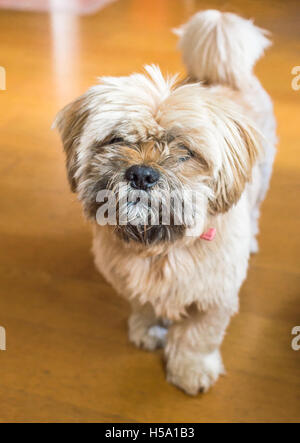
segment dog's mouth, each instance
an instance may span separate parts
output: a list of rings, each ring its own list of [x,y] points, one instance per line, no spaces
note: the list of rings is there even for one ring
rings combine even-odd
[[[140,191],[138,192],[130,188],[126,185],[122,188],[111,190],[106,184],[105,189],[102,182],[97,185],[97,197],[95,196],[91,205],[86,204],[87,213],[100,225],[110,225],[114,232],[122,241],[129,242],[135,242],[146,246],[164,243],[174,243],[175,241],[184,237],[187,225],[181,215],[181,201],[175,198],[171,199],[169,194],[157,191],[156,195],[153,196],[153,192]]]
[[[118,237],[122,240],[126,242],[134,241],[135,242],[147,246],[159,244],[164,243],[173,243],[184,236],[185,226],[181,225],[177,226],[155,225],[156,226],[146,225],[134,225],[128,224],[124,226],[117,225],[115,228],[115,232]]]
[[[140,203],[140,200],[141,202],[140,198],[139,199],[138,197],[136,201],[129,201],[127,205],[128,208],[136,206]]]
[[[137,198],[132,201],[128,201],[126,207],[128,218],[128,222],[124,225],[118,224],[115,230],[116,234],[123,240],[127,242],[132,241],[145,245],[154,245],[162,243],[172,243],[184,236],[185,226],[183,223],[176,223],[174,216],[170,208],[166,208],[161,204],[152,206],[144,203],[143,198]]]

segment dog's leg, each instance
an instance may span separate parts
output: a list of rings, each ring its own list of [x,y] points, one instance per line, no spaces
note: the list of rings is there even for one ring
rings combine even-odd
[[[164,346],[167,332],[166,325],[160,320],[156,316],[152,307],[149,303],[142,305],[136,300],[131,303],[132,309],[132,313],[129,319],[129,340],[138,347],[149,350],[153,350]]]
[[[224,373],[224,369],[220,352],[220,348],[225,332],[230,320],[230,314],[221,308],[217,308],[202,314],[194,308],[187,319],[181,322],[175,323],[169,329],[165,351],[167,362],[167,380],[191,395],[195,395],[199,392],[206,392],[217,380],[219,376]]]

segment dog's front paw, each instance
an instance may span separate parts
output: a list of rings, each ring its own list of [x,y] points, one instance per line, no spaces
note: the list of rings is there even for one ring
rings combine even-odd
[[[135,317],[137,316],[132,316],[129,320],[129,339],[131,343],[140,348],[152,351],[159,348],[162,348],[165,344],[167,332],[167,328],[159,325],[148,326],[144,325],[140,318]]]
[[[212,385],[216,382],[220,375],[224,374],[225,372],[221,356],[219,350],[217,350],[209,354],[197,354],[199,355],[192,354],[188,356],[177,355],[173,358],[168,360],[167,367],[167,380],[187,393],[187,394],[195,396],[200,392],[207,392]]]

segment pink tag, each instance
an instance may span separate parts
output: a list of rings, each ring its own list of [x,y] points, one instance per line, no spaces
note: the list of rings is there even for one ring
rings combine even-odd
[[[210,229],[200,236],[200,238],[208,241],[212,241],[215,237],[216,233],[216,229],[214,228],[210,228]]]

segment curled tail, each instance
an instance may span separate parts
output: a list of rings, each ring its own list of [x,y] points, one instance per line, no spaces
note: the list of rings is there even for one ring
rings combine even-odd
[[[207,10],[198,13],[191,18],[189,22],[174,31],[180,38],[178,43],[183,55],[183,60],[187,68],[189,76],[195,80],[207,82],[209,84],[223,84],[234,88],[241,89],[247,85],[251,79],[253,67],[255,63],[263,54],[265,49],[271,45],[270,41],[267,37],[267,31],[255,26],[251,20],[246,20],[233,13],[222,13],[216,10]]]

